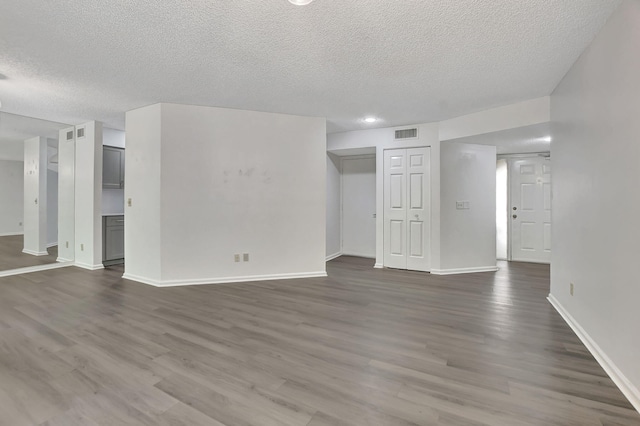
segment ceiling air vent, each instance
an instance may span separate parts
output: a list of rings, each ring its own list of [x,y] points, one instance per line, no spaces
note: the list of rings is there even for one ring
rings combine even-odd
[[[66,135],[66,139],[67,141],[72,140],[73,140],[73,136],[74,132],[71,130],[72,131],[68,131]]]
[[[406,139],[417,138],[417,133],[418,129],[416,128],[411,128],[407,129],[395,130],[395,139],[397,140],[402,139]]]
[[[81,128],[77,128],[77,138],[83,138],[85,135],[85,128],[83,127]]]

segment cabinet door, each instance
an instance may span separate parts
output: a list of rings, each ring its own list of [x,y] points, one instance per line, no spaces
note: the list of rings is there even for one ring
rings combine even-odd
[[[105,247],[104,260],[107,261],[111,260],[124,259],[124,226],[109,226],[105,228]]]
[[[120,188],[124,188],[125,176],[125,150],[121,150],[120,153]]]
[[[124,171],[123,156],[123,150],[111,147],[103,147],[103,188],[112,189],[119,189],[123,187],[123,175]]]

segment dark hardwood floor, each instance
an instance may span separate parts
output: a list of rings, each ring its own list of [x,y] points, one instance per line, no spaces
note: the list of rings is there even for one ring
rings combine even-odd
[[[34,266],[56,263],[58,251],[56,246],[48,248],[48,255],[42,256],[38,256],[22,253],[23,247],[23,235],[16,236],[4,236],[0,237],[0,271],[3,271]]]
[[[279,425],[640,425],[638,414],[546,300],[549,289],[549,266],[530,264],[501,264],[500,272],[438,277],[416,272],[373,269],[371,260],[343,257],[328,263],[328,278],[159,289],[121,279],[121,267],[92,272],[71,268],[0,278],[0,425]]]

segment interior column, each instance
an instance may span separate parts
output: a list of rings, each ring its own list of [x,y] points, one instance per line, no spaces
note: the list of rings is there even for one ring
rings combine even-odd
[[[24,142],[24,242],[23,253],[39,256],[47,255],[47,159],[47,140],[43,137],[35,137]]]

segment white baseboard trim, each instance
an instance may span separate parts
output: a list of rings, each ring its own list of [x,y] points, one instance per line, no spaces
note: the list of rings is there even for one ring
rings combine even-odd
[[[534,259],[512,259],[508,261],[518,262],[533,263],[550,265],[550,261],[542,261]]]
[[[84,269],[93,271],[98,270],[104,269],[104,265],[102,264],[93,265],[84,263],[83,262],[79,262],[75,261],[74,266]]]
[[[383,269],[384,267],[385,266],[381,263],[375,263],[374,266],[375,269]]]
[[[281,274],[246,276],[202,279],[186,280],[159,280],[151,279],[130,274],[125,272],[122,278],[158,287],[169,287],[184,286],[233,283],[287,279],[297,279],[308,278],[327,277],[326,271],[319,271],[317,272]]]
[[[339,252],[332,254],[326,257],[325,261],[327,262],[339,257],[342,255],[342,252]]]
[[[58,245],[58,242],[54,242],[52,243],[48,243],[46,247],[49,248],[53,247]]]
[[[376,259],[376,255],[372,255],[359,253],[349,252],[344,252],[343,250],[342,255],[346,256],[350,256],[363,258],[370,259]]]
[[[73,260],[72,259],[68,259],[60,257],[59,257],[55,260],[58,262],[73,262]]]
[[[552,294],[549,294],[548,299],[551,304],[561,316],[578,337],[617,386],[638,412],[640,412],[640,392],[637,387],[633,385],[599,346]]]
[[[459,268],[449,269],[431,269],[431,274],[438,275],[444,275],[465,274],[472,273],[491,272],[495,272],[500,269],[496,266],[487,266],[485,267]]]
[[[49,254],[47,251],[39,252],[34,251],[26,249],[23,249],[22,252],[23,253],[35,256],[45,256]]]
[[[24,233],[22,232],[16,232],[14,233],[2,233],[1,232],[0,237],[11,236],[17,236],[24,235]]]
[[[0,271],[0,277],[4,277],[24,274],[34,272],[44,271],[66,267],[73,266],[73,262],[59,262],[45,265],[41,265],[16,269],[4,271]]]

